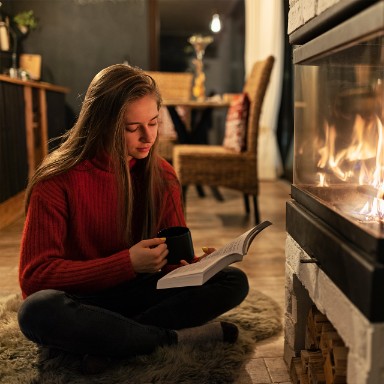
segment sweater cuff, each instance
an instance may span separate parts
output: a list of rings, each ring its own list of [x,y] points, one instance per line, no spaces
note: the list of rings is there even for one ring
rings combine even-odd
[[[122,256],[123,261],[125,262],[121,263],[122,271],[123,269],[127,280],[129,280],[133,279],[138,276],[136,272],[135,272],[131,261],[130,254],[129,250],[127,249],[116,254],[116,256]]]

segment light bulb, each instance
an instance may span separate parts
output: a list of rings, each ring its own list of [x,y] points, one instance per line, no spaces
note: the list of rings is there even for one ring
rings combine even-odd
[[[213,14],[210,27],[211,27],[211,31],[215,33],[219,32],[221,29],[221,23],[220,19],[219,14],[215,13],[217,14]]]

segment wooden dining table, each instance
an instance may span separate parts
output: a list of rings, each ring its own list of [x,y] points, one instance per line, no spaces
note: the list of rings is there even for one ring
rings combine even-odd
[[[203,100],[181,99],[163,99],[163,105],[167,107],[178,135],[179,142],[183,144],[208,144],[206,136],[208,129],[210,129],[212,125],[211,116],[213,109],[224,108],[229,108],[230,102],[221,98],[208,98]],[[184,112],[187,111],[187,115],[184,119],[177,113],[177,107],[181,107],[184,108]]]

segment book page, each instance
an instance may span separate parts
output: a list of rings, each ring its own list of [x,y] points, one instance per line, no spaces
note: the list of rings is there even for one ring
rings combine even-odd
[[[188,274],[197,274],[203,272],[208,269],[212,266],[216,264],[218,259],[222,257],[227,255],[227,253],[223,254],[223,253],[217,251],[216,256],[212,257],[213,253],[207,256],[202,258],[197,262],[180,267],[167,274],[166,276],[174,276],[172,277],[179,276]]]
[[[246,237],[244,240],[243,248],[242,250],[242,254],[244,255],[246,254],[248,250],[250,245],[255,237],[264,229],[273,224],[269,221],[264,221],[253,228],[244,234]]]
[[[221,248],[215,251],[203,259],[207,260],[215,258],[216,259],[224,255],[231,254],[236,254],[243,255],[243,248],[244,242],[248,235],[254,229],[251,229],[229,243],[225,245]]]
[[[198,276],[204,276],[209,271],[214,270],[214,274],[219,270],[228,265],[236,261],[240,261],[242,258],[241,256],[232,254],[233,255],[228,255],[224,258],[220,258],[208,261],[204,258],[197,262],[180,267],[170,272],[158,281],[167,280],[175,278],[182,278],[193,279]]]
[[[223,255],[230,254],[238,254],[244,256],[247,252],[250,245],[257,234],[267,227],[271,225],[272,223],[268,221],[265,221],[252,228],[218,250],[206,257],[207,258],[213,257],[217,258]]]

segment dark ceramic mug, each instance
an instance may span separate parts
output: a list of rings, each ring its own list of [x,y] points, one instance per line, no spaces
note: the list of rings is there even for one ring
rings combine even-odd
[[[169,264],[179,264],[181,260],[185,260],[190,263],[194,256],[194,252],[191,234],[189,228],[180,226],[166,228],[159,231],[157,237],[162,238],[166,238],[166,242],[169,253],[168,252],[167,259]]]

